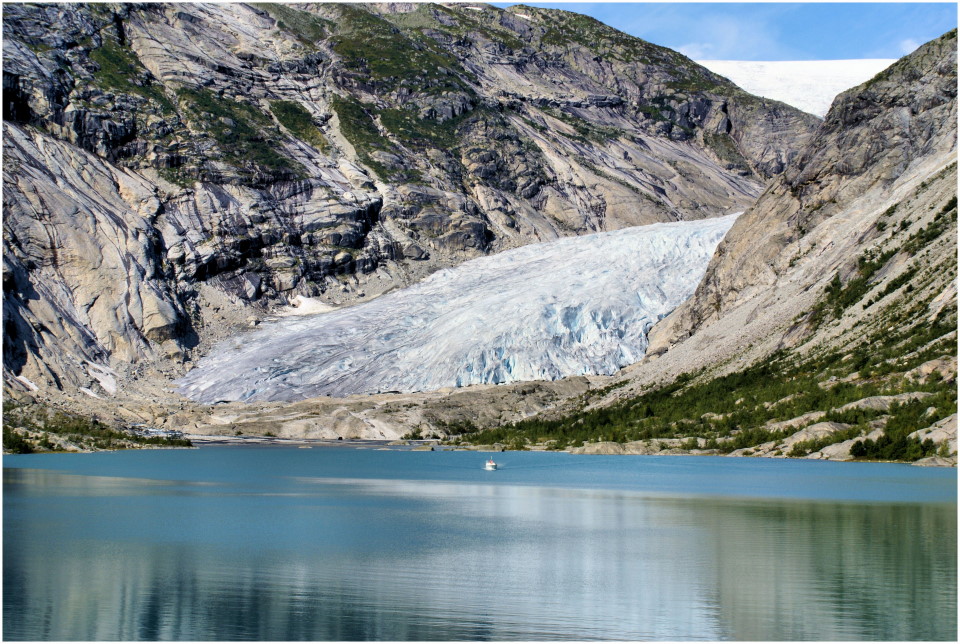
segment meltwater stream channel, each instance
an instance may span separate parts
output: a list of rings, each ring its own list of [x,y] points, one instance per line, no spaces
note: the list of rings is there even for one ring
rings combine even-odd
[[[554,453],[503,453],[498,472],[483,471],[484,454],[339,448],[207,447],[197,450],[4,456],[3,633],[6,640],[693,640],[955,640],[957,636],[957,471],[897,465],[669,456],[576,456]]]

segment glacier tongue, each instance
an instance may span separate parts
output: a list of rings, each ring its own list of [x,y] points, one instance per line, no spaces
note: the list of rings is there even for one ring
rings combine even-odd
[[[179,382],[181,393],[200,402],[233,401],[293,401],[320,395],[338,396],[389,391],[428,391],[450,386],[551,379],[584,374],[610,374],[644,356],[649,328],[693,293],[718,243],[735,221],[736,214],[716,219],[651,225],[531,245],[467,262],[455,268],[439,271],[420,283],[353,307],[269,323],[241,337],[220,344]]]

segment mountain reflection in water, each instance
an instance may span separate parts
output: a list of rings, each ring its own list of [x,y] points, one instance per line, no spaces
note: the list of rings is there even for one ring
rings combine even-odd
[[[730,639],[948,639],[956,639],[956,504],[741,498],[653,494],[641,490],[544,487],[497,478],[503,473],[470,473],[467,480],[420,480],[324,477],[287,463],[291,475],[262,477],[254,485],[231,480],[172,481],[80,475],[37,469],[4,469],[4,632],[6,639],[239,640]],[[612,467],[635,467],[643,460],[613,456]],[[285,450],[265,450],[264,459],[287,458]],[[565,475],[578,477],[576,465]]]

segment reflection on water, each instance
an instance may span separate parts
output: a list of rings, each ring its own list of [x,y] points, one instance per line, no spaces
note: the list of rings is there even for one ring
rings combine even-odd
[[[770,639],[956,639],[956,505],[651,496],[637,491],[543,487],[486,482],[278,476],[251,486],[228,481],[189,482],[74,475],[50,470],[4,469],[4,634],[6,639],[83,640],[181,639],[194,640]]]

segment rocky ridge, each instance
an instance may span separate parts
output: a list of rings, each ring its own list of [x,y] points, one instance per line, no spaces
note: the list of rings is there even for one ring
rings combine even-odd
[[[811,144],[780,176],[771,181],[761,198],[740,218],[720,246],[695,294],[651,332],[651,356],[661,355],[682,338],[714,336],[698,331],[722,319],[732,334],[736,323],[736,341],[740,349],[759,341],[795,346],[817,334],[862,327],[884,318],[868,306],[849,308],[839,329],[828,330],[819,324],[823,314],[814,305],[835,275],[843,285],[864,275],[864,263],[883,257],[883,265],[871,268],[877,276],[864,296],[878,292],[901,275],[925,272],[924,296],[942,306],[955,301],[954,225],[949,224],[950,199],[956,196],[956,32],[952,32],[905,57],[873,79],[838,96]],[[771,333],[765,325],[775,321],[780,331]]]

